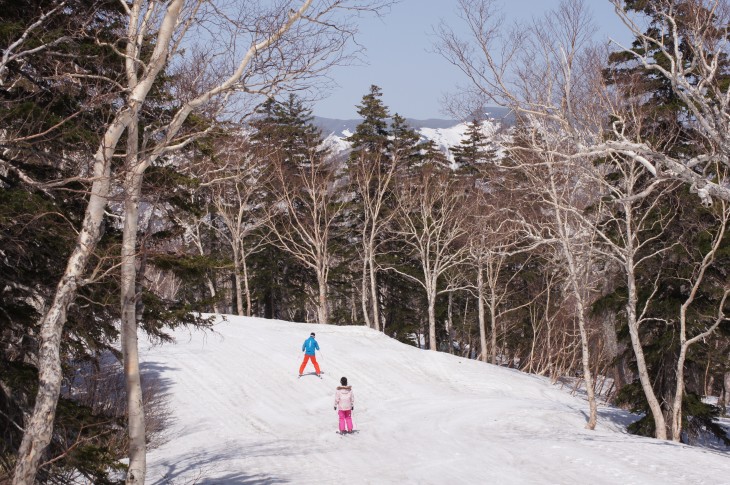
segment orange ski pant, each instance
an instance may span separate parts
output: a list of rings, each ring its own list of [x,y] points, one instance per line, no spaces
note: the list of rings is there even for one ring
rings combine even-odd
[[[299,370],[299,374],[303,374],[303,372],[309,360],[311,360],[315,368],[315,372],[320,375],[320,369],[318,364],[314,355],[306,355],[305,353],[305,356]]]

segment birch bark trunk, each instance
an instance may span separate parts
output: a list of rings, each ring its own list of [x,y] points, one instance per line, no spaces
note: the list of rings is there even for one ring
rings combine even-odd
[[[480,339],[481,359],[483,362],[487,362],[491,359],[492,364],[496,363],[495,353],[493,349],[490,352],[487,346],[486,338],[484,292],[483,270],[483,266],[480,261],[477,267],[477,286],[478,308],[478,318]],[[496,342],[494,344],[496,347]]]
[[[250,289],[248,273],[247,269],[246,254],[242,254],[241,258],[242,262],[243,274],[244,290],[246,298],[246,316],[252,316],[252,298]]]
[[[369,265],[370,289],[370,294],[374,327],[377,331],[381,331],[380,313],[378,293],[377,278],[374,261],[374,249],[371,244],[368,252],[369,258],[368,267]]]
[[[327,286],[327,274],[326,269],[319,268],[317,272],[318,288],[318,305],[317,309],[318,315],[318,323],[323,324],[328,324]]]
[[[585,317],[586,312],[583,294],[580,287],[578,272],[572,252],[571,248],[565,238],[566,234],[561,234],[561,241],[565,259],[568,264],[568,269],[571,291],[576,302],[578,322],[581,341],[581,358],[585,385],[588,398],[590,413],[586,428],[591,430],[595,429],[597,418],[597,408],[595,396],[593,377],[590,365],[590,354],[588,338]]]
[[[428,310],[429,338],[429,349],[433,351],[437,351],[436,330],[435,305],[436,293],[435,282],[429,281],[427,288]]]
[[[640,339],[636,311],[638,299],[633,266],[633,258],[629,258],[627,265],[628,300],[627,309],[628,325],[632,346],[637,363],[639,379],[651,411],[655,425],[656,431],[656,438],[666,440],[667,436],[666,422],[659,402],[653,389]]]
[[[122,250],[121,286],[122,347],[127,398],[129,449],[129,466],[126,480],[127,484],[144,485],[146,470],[146,446],[145,423],[138,350],[138,343],[136,305],[137,298],[136,291],[137,274],[136,270],[137,236],[139,213],[139,204],[141,196],[144,169],[139,165],[137,140],[138,134],[138,125],[136,120],[129,125],[127,149],[128,170],[125,180],[125,211]]]
[[[243,292],[241,278],[241,273],[242,271],[239,251],[235,247],[235,241],[233,253],[234,259],[234,280],[236,299],[237,309],[237,313],[240,317],[244,315],[243,304]]]
[[[369,292],[368,281],[368,260],[366,256],[363,257],[363,262],[361,280],[361,305],[364,319],[365,323],[368,328],[374,328],[370,318],[370,307],[368,304],[368,296]]]
[[[42,455],[51,438],[57,402],[60,392],[62,377],[60,355],[60,339],[66,320],[68,307],[74,300],[88,262],[101,236],[101,227],[110,188],[110,166],[113,153],[120,138],[131,118],[138,108],[138,104],[134,104],[119,112],[107,130],[94,159],[94,180],[85,214],[75,247],[68,259],[64,273],[58,285],[52,302],[41,321],[39,334],[38,369],[39,386],[33,411],[28,421],[19,450],[13,478],[13,485],[33,485]]]

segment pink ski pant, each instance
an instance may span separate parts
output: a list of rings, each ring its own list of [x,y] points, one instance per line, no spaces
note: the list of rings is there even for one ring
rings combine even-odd
[[[353,427],[351,415],[351,410],[338,410],[339,420],[339,429],[341,432],[346,430],[348,431],[352,431]]]

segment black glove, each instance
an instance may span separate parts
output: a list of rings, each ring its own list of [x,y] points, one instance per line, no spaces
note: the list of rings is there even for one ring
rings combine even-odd
[[[335,412],[337,409],[336,405],[334,408]]]
[[[355,406],[351,407],[351,411],[354,411],[354,407]]]

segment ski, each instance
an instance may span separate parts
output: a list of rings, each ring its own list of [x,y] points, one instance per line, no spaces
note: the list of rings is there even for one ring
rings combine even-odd
[[[315,376],[321,379],[322,379],[322,376],[323,372],[319,372],[321,373],[319,375],[315,373],[310,372],[310,373],[303,374],[299,374],[297,378],[301,378],[305,376]]]

